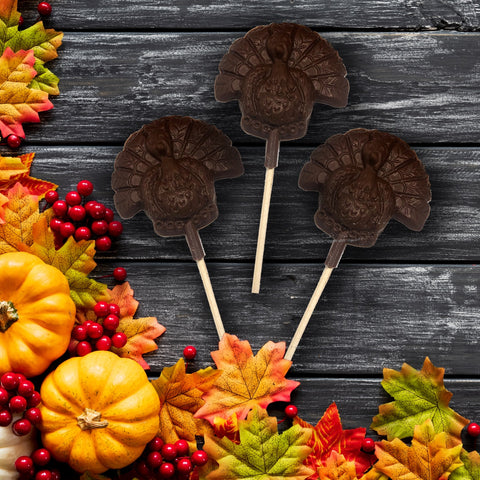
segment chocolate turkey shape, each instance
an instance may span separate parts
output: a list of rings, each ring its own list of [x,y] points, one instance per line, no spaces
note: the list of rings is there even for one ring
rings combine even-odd
[[[332,136],[312,153],[310,161],[302,169],[299,179],[299,185],[302,189],[320,192],[319,207],[315,215],[315,222],[318,228],[340,242],[360,247],[369,247],[374,245],[379,235],[392,217],[411,229],[417,231],[421,230],[430,212],[431,189],[428,177],[422,164],[413,150],[403,141],[394,135],[376,130],[355,129],[343,134]]]
[[[171,116],[159,119],[143,127],[128,138],[123,149],[116,158],[111,188],[115,191],[114,200],[116,208],[122,218],[129,218],[143,210],[152,221],[157,234],[164,237],[186,235],[188,230],[198,230],[208,225],[218,217],[214,180],[237,177],[244,172],[239,152],[232,144],[229,138],[213,126],[189,117]]]
[[[218,101],[225,102],[238,99],[242,115],[241,126],[246,133],[266,140],[273,131],[278,130],[279,140],[291,140],[303,137],[306,133],[314,102],[318,102],[336,107],[342,107],[347,104],[349,84],[345,77],[346,70],[336,50],[324,39],[308,27],[291,23],[283,23],[256,27],[234,42],[219,64],[219,73],[215,82],[215,96]]]

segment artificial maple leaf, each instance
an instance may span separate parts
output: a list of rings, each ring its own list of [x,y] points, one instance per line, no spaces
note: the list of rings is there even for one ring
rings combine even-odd
[[[205,403],[201,396],[209,389],[221,372],[210,367],[190,374],[185,373],[185,360],[181,359],[173,366],[164,368],[159,378],[151,382],[159,396],[161,408],[159,414],[159,436],[167,443],[174,443],[181,438],[187,440],[192,446],[196,446],[195,435],[204,435],[205,429],[209,427],[209,423],[201,419],[194,418],[194,413]]]
[[[0,193],[0,225],[5,223],[5,213],[4,208],[3,208],[6,203],[8,203],[8,197]]]
[[[239,419],[245,418],[249,410],[256,406],[265,408],[274,401],[288,401],[292,390],[298,386],[299,382],[287,380],[285,376],[293,362],[284,359],[285,347],[284,341],[276,344],[270,341],[261,348],[255,357],[248,341],[240,341],[235,335],[225,334],[219,344],[219,350],[210,353],[217,367],[222,373],[213,386],[204,397],[207,403],[194,415],[199,418],[206,418],[212,425],[216,416],[226,419],[235,413]]]
[[[52,212],[47,210],[32,227],[33,243],[29,246],[25,246],[22,250],[30,252],[41,258],[44,262],[57,268],[63,273],[69,282],[70,290],[70,295],[78,308],[92,308],[99,300],[109,300],[109,296],[107,286],[88,277],[91,272],[97,265],[93,259],[95,252],[95,244],[94,240],[76,242],[73,237],[69,237],[65,243],[56,251],[54,236],[48,225]]]
[[[306,460],[307,465],[318,471],[321,466],[326,465],[326,461],[330,458],[332,451],[340,452],[348,462],[353,462],[356,466],[356,472],[358,476],[362,475],[371,465],[375,460],[375,458],[361,450],[366,431],[365,427],[348,430],[343,430],[340,418],[336,404],[332,403],[326,411],[315,427],[304,421],[298,417],[295,417],[293,423],[301,426],[305,428],[312,428],[314,432],[309,443],[312,448],[312,452]],[[314,479],[319,478],[316,473],[310,478]]]
[[[30,194],[19,182],[8,191],[8,202],[3,205],[3,213],[5,223],[0,225],[0,254],[17,251],[24,245],[31,245],[33,242],[33,226],[41,216],[38,210],[38,197]]]
[[[225,437],[221,439],[206,434],[204,449],[210,457],[218,463],[219,467],[208,474],[206,478],[210,480],[261,480],[278,480],[286,478],[297,480],[305,479],[314,472],[302,463],[312,449],[307,444],[312,430],[295,425],[282,433],[278,433],[276,417],[268,417],[266,410],[256,407],[248,414],[247,420],[239,420],[240,444],[236,444]]]
[[[37,89],[33,89],[28,86],[37,73],[33,67],[35,60],[34,55],[32,50],[25,51],[20,49],[16,54],[8,46],[0,58],[0,132],[3,137],[7,137],[11,134],[15,134],[25,139],[22,123],[29,122],[40,122],[38,112],[49,110],[54,107],[48,99],[48,93]]]
[[[462,449],[460,456],[460,460],[463,462],[463,466],[453,471],[450,477],[450,480],[480,480],[480,456],[478,452],[474,450],[475,451],[467,452],[466,450]]]
[[[15,53],[21,50],[33,50],[35,58],[34,68],[38,74],[29,85],[32,89],[40,89],[51,95],[59,95],[58,78],[43,65],[45,63],[57,57],[57,48],[61,45],[63,34],[52,29],[45,29],[41,21],[28,28],[18,31],[18,23],[21,15],[17,10],[17,0],[2,0],[0,3],[0,53],[4,52],[9,46]]]
[[[428,419],[423,423],[415,427],[410,447],[396,437],[391,442],[384,440],[378,443],[376,447],[376,452],[378,459],[375,468],[394,480],[446,480],[454,470],[464,465],[459,457],[462,449],[461,444],[448,448],[448,436],[446,432],[436,433],[432,421]]]
[[[381,435],[386,435],[388,439],[412,437],[415,426],[422,423],[428,418],[432,420],[436,432],[446,432],[450,434],[453,444],[461,443],[461,432],[463,428],[469,421],[451,409],[448,405],[453,394],[446,389],[443,382],[444,369],[435,367],[427,357],[420,372],[404,363],[400,372],[389,369],[383,369],[384,379],[382,383],[383,388],[396,400],[380,406],[378,415],[374,417],[371,427]]]
[[[240,442],[238,422],[237,414],[233,414],[227,419],[219,417],[214,418],[213,428],[215,436],[219,438],[227,437],[233,442],[239,444]]]
[[[318,478],[321,480],[358,480],[357,477],[355,462],[346,460],[345,456],[334,450],[332,450],[323,464],[319,466],[317,470],[318,476],[314,478]]]
[[[110,292],[110,302],[117,304],[120,308],[120,324],[116,331],[125,333],[128,339],[126,345],[121,348],[112,348],[112,350],[120,356],[130,358],[136,361],[145,369],[150,369],[149,365],[144,359],[142,355],[158,349],[155,339],[165,332],[165,327],[159,324],[155,317],[133,318],[138,307],[138,302],[134,299],[133,292],[128,282],[124,282],[123,284],[115,286]]]
[[[388,477],[374,467],[373,467],[360,478],[360,480],[389,480],[389,477]]]
[[[47,181],[34,178],[30,176],[30,170],[35,155],[34,153],[22,154],[18,157],[6,157],[0,156],[0,193],[7,193],[10,188],[17,182],[22,184],[27,190],[30,195],[38,195],[41,199],[46,192],[57,188],[59,185]]]

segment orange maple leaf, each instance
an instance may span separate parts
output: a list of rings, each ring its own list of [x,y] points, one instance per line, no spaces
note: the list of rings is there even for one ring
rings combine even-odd
[[[190,374],[186,373],[184,360],[180,359],[173,367],[164,368],[159,378],[151,382],[159,396],[161,407],[159,415],[160,420],[159,427],[159,436],[167,443],[174,443],[180,439],[184,439],[196,447],[195,436],[204,434],[206,428],[209,429],[209,423],[202,419],[194,418],[194,414],[205,403],[202,396],[212,385],[221,372],[210,367]]]
[[[30,195],[38,195],[41,199],[45,193],[50,190],[56,189],[58,186],[54,183],[38,179],[30,176],[31,165],[34,159],[35,153],[22,154],[18,157],[4,157],[0,156],[0,194],[6,194],[9,189],[13,187],[16,182],[21,183],[27,190]]]
[[[345,430],[342,427],[341,421],[336,404],[332,403],[326,411],[315,427],[304,421],[300,417],[295,417],[293,423],[298,424],[303,427],[313,429],[313,434],[308,445],[314,448],[306,460],[306,464],[317,471],[317,474],[312,475],[311,479],[315,479],[319,478],[320,467],[325,466],[333,450],[344,455],[346,461],[354,463],[358,476],[362,475],[371,465],[375,461],[375,457],[369,454],[364,453],[361,449],[363,440],[365,437],[366,429],[360,427],[355,429]]]
[[[276,344],[270,341],[263,346],[254,357],[248,341],[240,341],[235,335],[225,334],[219,344],[219,350],[211,353],[213,359],[217,367],[222,373],[213,386],[204,397],[207,403],[194,415],[199,418],[206,418],[212,425],[216,416],[227,419],[235,413],[239,419],[244,419],[253,407],[265,408],[271,403],[277,401],[288,401],[292,390],[298,386],[299,382],[287,380],[285,376],[293,362],[284,359],[285,347],[284,341]]]
[[[33,242],[33,225],[39,220],[40,216],[38,208],[38,197],[29,194],[27,189],[23,187],[19,182],[14,187],[9,190],[7,198],[8,202],[3,205],[3,215],[5,223],[0,225],[0,254],[17,251],[24,245],[31,245]]]
[[[8,46],[0,58],[0,132],[3,138],[13,133],[25,139],[25,134],[22,127],[22,123],[29,122],[40,122],[38,112],[49,110],[53,108],[53,104],[48,99],[48,93],[37,89],[33,89],[28,86],[37,73],[34,67],[35,59],[33,50],[20,50],[15,54]]]
[[[318,478],[322,480],[357,480],[355,462],[348,461],[343,455],[334,450],[333,450],[326,459],[324,465],[321,465],[318,469]]]
[[[113,348],[112,350],[120,356],[130,358],[135,360],[145,369],[150,369],[149,365],[144,359],[142,355],[148,353],[159,348],[154,340],[165,332],[165,327],[159,324],[155,317],[133,318],[136,312],[139,303],[134,299],[133,292],[128,282],[124,282],[123,284],[115,286],[110,292],[110,303],[116,303],[120,308],[120,324],[116,331],[125,333],[128,339],[127,344],[121,348]]]

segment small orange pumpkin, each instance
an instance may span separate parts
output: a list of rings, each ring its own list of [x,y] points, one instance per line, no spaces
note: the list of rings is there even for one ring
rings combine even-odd
[[[67,463],[78,472],[86,472],[101,473],[111,468],[116,469],[123,468],[138,458],[142,453],[146,445],[158,432],[160,403],[157,393],[148,380],[146,373],[138,363],[130,359],[119,357],[110,351],[95,351],[83,357],[74,357],[64,362],[46,377],[41,388],[42,403],[41,407],[42,419],[40,426],[44,446],[49,449],[57,460]]]
[[[75,306],[70,296],[68,281],[60,270],[45,263],[33,254],[21,252],[0,254],[0,374],[10,371],[22,373],[28,377],[42,374],[52,361],[60,357],[67,349],[70,339],[70,335],[75,319]]]

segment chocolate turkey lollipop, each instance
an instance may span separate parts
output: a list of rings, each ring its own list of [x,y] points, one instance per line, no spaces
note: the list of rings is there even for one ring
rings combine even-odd
[[[313,106],[317,102],[336,107],[344,107],[347,103],[349,84],[345,77],[346,70],[336,50],[318,34],[307,27],[295,24],[284,23],[256,27],[234,42],[219,64],[219,73],[215,82],[215,96],[218,101],[225,102],[237,99],[242,114],[241,127],[246,133],[266,140],[265,162],[266,172],[252,289],[252,293],[259,293],[269,207],[272,189],[274,170],[277,166],[280,141],[302,138],[306,133]]]
[[[422,164],[415,153],[404,141],[390,134],[376,130],[355,129],[343,134],[332,136],[312,153],[310,161],[305,165],[300,174],[299,185],[302,189],[320,192],[319,207],[315,215],[316,226],[332,237],[333,241],[325,262],[325,268],[285,356],[286,359],[291,360],[310,318],[334,268],[336,268],[347,245],[362,247],[372,247],[392,217],[413,231],[420,231],[429,215],[431,195],[429,179]]]
[[[144,126],[128,138],[123,149],[116,158],[114,172],[112,176],[112,187],[115,191],[114,200],[117,209],[122,218],[130,218],[143,210],[153,222],[155,232],[162,237],[185,236],[193,258],[196,262],[201,276],[219,337],[221,338],[225,332],[213,291],[204,259],[205,254],[198,230],[208,225],[216,219],[218,214],[214,184],[215,180],[237,177],[243,173],[243,167],[238,150],[232,146],[230,139],[213,126],[189,117],[172,116],[162,118]]]

